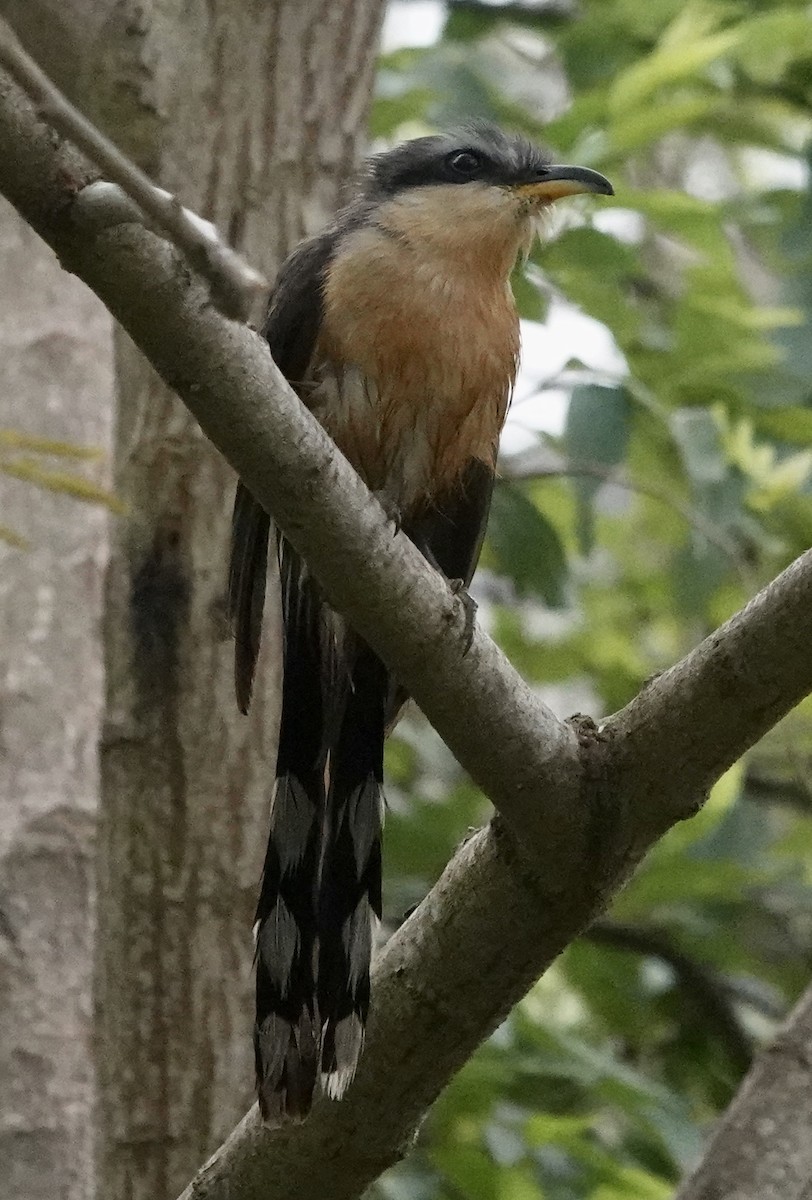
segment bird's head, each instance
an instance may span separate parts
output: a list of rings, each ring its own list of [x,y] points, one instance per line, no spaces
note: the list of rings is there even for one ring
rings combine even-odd
[[[363,184],[363,200],[369,205],[375,221],[410,239],[428,244],[436,253],[445,250],[458,256],[467,245],[468,253],[491,251],[512,264],[521,247],[529,245],[539,218],[557,199],[584,193],[613,195],[613,188],[604,176],[589,168],[555,164],[552,158],[523,137],[506,134],[491,124],[473,124],[448,134],[423,137],[408,141],[369,160]]]

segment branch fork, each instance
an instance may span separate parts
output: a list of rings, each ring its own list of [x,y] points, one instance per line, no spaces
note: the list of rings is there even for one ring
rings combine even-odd
[[[66,264],[96,292],[307,561],[330,598],[406,686],[465,768],[493,801],[500,816],[462,845],[431,893],[384,947],[375,964],[373,1012],[367,1047],[357,1079],[341,1104],[320,1103],[307,1123],[267,1133],[252,1110],[184,1193],[184,1200],[353,1199],[403,1152],[435,1096],[566,945],[596,917],[651,844],[675,822],[693,814],[716,778],[812,689],[812,551],[803,555],[745,608],[599,727],[583,715],[563,722],[535,696],[484,632],[475,626],[469,652],[448,631],[449,589],[402,533],[396,534],[365,486],[277,370],[262,339],[211,304],[211,282],[189,272],[190,255],[136,221],[105,221],[122,197],[89,189],[73,222],[63,216],[78,200],[69,182],[93,172],[73,146],[56,142],[41,116],[42,92],[31,101],[9,75],[0,73],[0,189]],[[0,27],[0,62],[27,86]]]

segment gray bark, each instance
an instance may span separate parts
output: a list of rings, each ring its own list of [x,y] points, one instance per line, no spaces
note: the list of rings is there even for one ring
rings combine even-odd
[[[674,1200],[810,1200],[812,1189],[812,988],[803,996],[771,1045],[758,1055],[739,1092],[721,1120],[697,1170],[680,1188]]]
[[[103,223],[103,205],[96,204],[94,225],[85,225],[93,192],[73,204],[74,225],[59,220],[66,201],[65,177],[82,176],[79,157],[55,148],[18,89],[0,79],[0,187],[104,299],[305,557],[329,597],[402,679],[466,768],[495,801],[501,816],[463,846],[428,897],[385,946],[375,965],[370,1034],[358,1076],[342,1104],[321,1103],[310,1121],[268,1134],[252,1109],[184,1193],[185,1200],[352,1199],[407,1148],[418,1121],[439,1091],[536,977],[608,901],[657,836],[698,809],[711,782],[812,688],[812,648],[806,631],[812,583],[812,550],[803,555],[736,615],[598,730],[586,717],[562,723],[536,699],[486,635],[478,629],[466,654],[462,603],[402,533],[396,533],[357,475],[279,374],[258,337],[220,315],[208,301],[208,289],[167,241],[134,224]]]
[[[67,1200],[87,1200],[93,1193],[93,1124],[97,1082],[92,1060],[91,987],[95,918],[94,841],[98,788],[97,748],[103,700],[102,646],[99,639],[108,525],[104,512],[0,476],[0,520],[29,540],[28,552],[0,546],[0,950],[0,1194],[22,1200],[59,1195]],[[112,436],[112,322],[103,307],[73,278],[62,272],[52,253],[5,204],[0,215],[0,426],[61,440],[94,445],[109,453]],[[3,0],[0,9],[69,87],[82,56],[64,6],[29,0]],[[85,0],[86,13],[101,7],[96,0]]]
[[[93,841],[98,788],[97,741],[103,698],[100,625],[107,521],[104,511],[0,475],[0,520],[30,542],[26,552],[0,544],[0,1081],[0,1197],[19,1200],[57,1197],[84,1200],[91,1196],[95,1078],[92,1066],[91,976],[94,917]],[[52,253],[4,201],[0,216],[0,427],[108,449],[111,437],[112,357],[109,314],[78,280],[62,271]]]
[[[114,527],[104,623],[107,699],[101,714],[101,561],[106,555],[103,515],[82,513],[74,532],[94,554],[92,575],[64,526],[76,509],[67,505],[51,557],[30,557],[15,579],[15,621],[7,640],[27,663],[22,625],[40,637],[53,586],[80,631],[71,658],[60,644],[52,650],[73,690],[68,700],[43,669],[41,693],[21,713],[27,741],[9,725],[19,751],[6,791],[15,812],[23,799],[22,777],[51,823],[33,826],[21,845],[15,826],[0,825],[21,864],[4,872],[15,897],[2,910],[15,935],[0,943],[9,966],[9,1057],[19,1083],[0,1116],[20,1165],[14,1196],[64,1194],[66,1176],[83,1176],[70,1196],[92,1195],[90,963],[93,924],[91,839],[99,800],[99,932],[96,950],[96,1043],[99,1072],[98,1186],[103,1195],[157,1198],[178,1190],[251,1098],[251,925],[264,848],[276,719],[274,644],[270,635],[250,721],[236,714],[231,687],[231,651],[222,616],[232,472],[123,334],[112,339],[106,314],[100,338],[107,373],[102,387],[89,369],[82,384],[104,436],[89,438],[110,445],[110,411],[118,407],[114,483],[130,514]],[[333,211],[362,140],[383,7],[382,0],[174,0],[155,6],[128,0],[0,0],[0,11],[69,96],[164,186],[218,225],[270,277],[291,246]],[[25,282],[35,251],[48,263],[52,296],[85,347],[100,308],[28,233],[14,269],[46,325],[47,302]],[[60,808],[60,796],[77,790],[64,765],[77,739],[87,774],[79,814]],[[33,372],[36,397],[57,369],[67,373],[71,355],[48,342]],[[35,739],[51,721],[55,748],[47,779],[34,780]],[[56,570],[59,552],[66,554],[78,584],[71,591]],[[43,869],[61,838],[65,864]],[[31,387],[20,398],[20,412],[36,411]],[[71,428],[83,427],[81,406],[69,409]],[[115,357],[117,398],[111,401],[111,360]],[[76,388],[76,369],[66,374],[65,391]],[[18,304],[16,290],[0,301]],[[4,522],[17,516],[3,505]]]
[[[103,1195],[153,1199],[177,1192],[253,1097],[251,924],[264,853],[277,717],[273,611],[250,719],[239,716],[232,695],[232,647],[223,618],[225,571],[234,474],[123,334],[116,341],[120,414],[116,451],[116,485],[132,516],[119,526],[112,551],[105,629],[108,689],[103,757],[99,870],[98,1015],[101,1079],[100,1189]],[[175,0],[124,26],[113,12],[126,61],[139,67],[126,78],[129,100],[149,114],[123,146],[165,187],[210,220],[270,278],[291,246],[332,211],[361,144],[382,6],[379,0],[216,0],[192,5]],[[108,88],[97,117],[114,137],[105,105],[117,103],[115,88]]]

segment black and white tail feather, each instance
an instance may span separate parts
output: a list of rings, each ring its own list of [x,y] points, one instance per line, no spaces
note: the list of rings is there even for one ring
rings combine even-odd
[[[277,538],[283,610],[283,704],[269,841],[256,917],[256,1020],[254,1035],[257,1084],[261,1112],[266,1123],[305,1117],[318,1082],[327,1095],[338,1100],[352,1082],[362,1050],[370,997],[369,965],[381,906],[382,769],[384,737],[406,698],[373,652],[324,604],[318,589],[289,543]],[[241,483],[235,500],[228,607],[236,640],[235,681],[239,706],[244,713],[249,707],[260,639],[271,521]],[[404,529],[432,563],[448,577],[469,581],[478,557],[493,485],[493,475],[482,462],[470,463],[461,489]]]
[[[340,1099],[353,1079],[362,1049],[370,996],[369,970],[376,928],[381,914],[381,861],[383,749],[389,678],[381,662],[325,605],[296,552],[282,538],[278,539],[284,622],[282,715],[269,840],[256,916],[256,1019],[254,1038],[259,1105],[265,1122],[304,1118],[309,1110],[316,1082],[332,1099]],[[268,518],[240,485],[234,511],[234,546],[230,584],[230,614],[237,642],[236,683],[241,709],[249,705],[260,635],[262,605],[255,592],[265,587]]]
[[[306,1116],[317,1081],[329,1096],[341,1098],[354,1076],[362,1048],[370,998],[369,967],[376,925],[381,913],[382,764],[384,735],[406,698],[374,654],[327,607],[294,550],[280,537],[278,542],[284,623],[283,709],[269,841],[256,917],[256,1019],[254,1038],[259,1105],[266,1122]],[[306,400],[323,314],[323,280],[339,240],[336,227],[297,248],[281,269],[263,330],[275,362]],[[234,508],[229,583],[229,613],[236,641],[235,684],[240,711],[248,711],[259,650],[271,521],[243,484],[238,485]],[[493,486],[493,465],[474,458],[447,495],[436,497],[431,509],[403,523],[404,531],[447,578],[470,581],[481,547]],[[343,234],[349,234],[366,212],[364,203],[343,218]]]

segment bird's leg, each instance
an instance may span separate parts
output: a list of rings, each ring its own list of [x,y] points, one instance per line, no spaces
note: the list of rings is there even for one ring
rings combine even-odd
[[[464,618],[463,641],[464,645],[463,654],[467,654],[472,645],[475,627],[475,619],[478,606],[476,602],[470,594],[465,580],[460,578],[449,578],[442,569],[430,547],[424,539],[412,538],[415,544],[427,561],[446,581],[451,591],[461,602],[464,612]]]
[[[401,531],[403,523],[403,515],[400,507],[385,490],[375,490],[371,493],[384,510],[387,519],[394,527],[394,535]]]
[[[464,613],[464,627],[463,631],[464,649],[463,654],[467,654],[472,645],[475,628],[475,620],[478,607],[477,603],[471,595],[463,579],[458,578],[446,580],[453,594],[458,597],[463,607]]]

